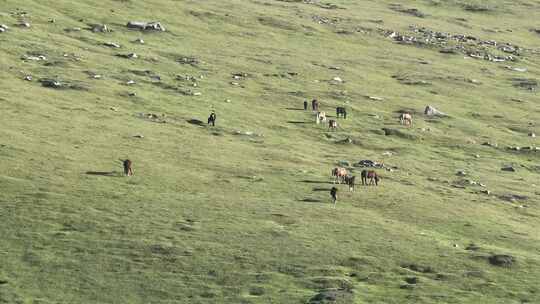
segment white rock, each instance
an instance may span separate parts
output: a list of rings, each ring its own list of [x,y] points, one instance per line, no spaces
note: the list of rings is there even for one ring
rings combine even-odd
[[[344,81],[339,77],[338,78],[337,76],[333,78],[333,81],[341,83],[342,82]]]
[[[130,80],[125,83],[128,85],[132,85],[136,83],[134,80]]]

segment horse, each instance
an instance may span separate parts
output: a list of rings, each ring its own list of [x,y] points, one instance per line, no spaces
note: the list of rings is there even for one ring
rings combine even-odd
[[[304,110],[307,110],[308,106],[308,101],[306,100],[304,100],[303,104]]]
[[[345,183],[349,186],[349,190],[350,192],[354,192],[355,190],[355,176],[350,175],[346,175],[348,176],[345,176]]]
[[[215,126],[215,122],[217,118],[215,113],[213,111],[208,118],[208,120],[207,124],[212,124],[212,126]]]
[[[348,174],[347,170],[345,168],[337,167],[332,170],[332,177],[334,177],[334,185],[337,181],[338,184],[341,184],[341,182],[344,182],[344,179]]]
[[[128,176],[132,176],[133,175],[132,166],[132,161],[128,159],[124,160],[123,161],[124,175]]]
[[[312,102],[312,110],[314,111],[318,111],[319,107],[319,104],[317,100],[315,99],[313,99]]]
[[[321,122],[326,122],[326,113],[324,112],[317,112],[316,117],[316,123],[319,124]]]
[[[342,107],[341,107],[337,107],[336,110],[336,116],[337,118],[342,117],[343,117],[345,120],[347,115],[346,108]]]
[[[409,113],[402,113],[399,118],[402,125],[407,125],[412,126],[412,115]]]
[[[335,130],[336,128],[337,130],[338,125],[336,120],[329,120],[329,129]]]
[[[373,185],[377,186],[380,180],[380,178],[375,171],[371,170],[363,170],[361,173],[362,185]],[[369,178],[369,182],[368,184],[368,180]]]

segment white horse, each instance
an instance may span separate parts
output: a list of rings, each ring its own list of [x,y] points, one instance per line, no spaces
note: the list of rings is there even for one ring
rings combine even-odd
[[[326,122],[326,116],[325,112],[317,112],[316,117],[316,123],[318,124],[322,122]]]
[[[412,126],[412,115],[409,113],[402,113],[399,118],[402,125],[407,125]]]

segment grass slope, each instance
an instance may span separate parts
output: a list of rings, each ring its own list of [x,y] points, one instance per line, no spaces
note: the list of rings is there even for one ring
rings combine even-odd
[[[335,0],[336,8],[323,1],[230,0],[184,1],[162,0],[136,1],[30,1],[0,0],[0,23],[10,26],[0,37],[0,106],[2,117],[0,132],[0,303],[315,303],[321,291],[335,291],[340,303],[540,303],[540,255],[539,152],[508,151],[505,146],[536,146],[539,142],[526,134],[539,131],[540,103],[538,93],[514,87],[512,78],[540,78],[540,36],[530,29],[539,28],[539,1],[401,1],[401,13],[391,1]],[[398,44],[380,34],[382,29],[408,33],[410,25],[516,44],[527,49],[517,63],[498,63],[464,58],[464,54],[441,54],[438,49]],[[332,209],[329,200],[330,170],[341,160],[374,159],[399,169],[382,173],[381,187],[360,187],[352,194],[342,185],[337,209]],[[300,110],[303,99],[320,98],[323,109],[332,115],[335,106],[346,105],[350,116],[336,133],[315,125],[312,114]],[[161,33],[143,33],[125,28],[129,20],[161,21],[168,31]],[[492,254],[511,254],[518,261],[510,268],[491,266],[486,259]],[[406,129],[397,123],[397,110],[415,110],[414,128]],[[46,89],[37,81],[42,78],[56,78],[73,85],[72,89]],[[451,115],[447,119],[427,119],[420,114],[428,103]],[[218,113],[218,124],[214,129],[189,123],[193,118],[204,121],[212,108]],[[119,157],[133,160],[135,177],[122,178]],[[97,34],[86,29],[91,24],[107,24],[114,32]],[[165,124],[141,118],[140,113],[165,114]],[[482,182],[492,194],[481,194],[482,187],[462,184],[467,179]],[[46,61],[21,60],[24,55],[45,55]],[[428,82],[424,85],[405,85],[396,78]],[[382,128],[400,129],[397,136],[384,136]],[[504,66],[527,67],[527,73],[511,71]],[[501,172],[501,167],[513,163],[517,172]],[[422,18],[406,13],[413,7],[426,15]],[[138,59],[124,59],[117,54],[138,53]],[[30,29],[15,26],[23,19],[31,23]],[[244,79],[233,80],[232,73],[248,73]],[[120,43],[120,49],[104,47],[105,42]],[[183,58],[197,58],[194,64],[182,64]],[[481,142],[498,142],[498,147],[481,146]],[[345,82],[332,84],[328,81],[337,76]],[[455,176],[458,170],[469,172],[467,177]],[[472,242],[480,247],[476,251],[466,249]],[[183,76],[195,76],[197,87]],[[347,137],[354,139],[352,144],[338,143]],[[507,201],[509,194],[526,198]],[[383,97],[383,101],[369,100],[366,96]],[[142,37],[146,44],[132,43]],[[407,284],[415,276],[419,283]]]

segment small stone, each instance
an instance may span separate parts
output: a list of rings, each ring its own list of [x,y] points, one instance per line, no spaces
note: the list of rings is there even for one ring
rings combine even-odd
[[[145,137],[141,134],[135,134],[137,135],[132,136],[136,138],[141,138],[141,139]]]
[[[483,191],[479,191],[484,194],[489,195],[491,194],[491,191],[489,190],[481,190]]]
[[[134,92],[132,92],[128,94],[128,96],[133,97],[137,96],[138,95]]]
[[[119,110],[115,107],[110,107],[110,110],[117,112]]]
[[[468,174],[464,171],[458,171],[456,174],[456,175],[461,176],[465,176]]]
[[[231,103],[231,100],[230,99],[226,99],[225,102],[227,103]]]
[[[459,245],[457,244],[453,244],[454,249],[455,248],[459,248]]]
[[[8,30],[10,28],[8,26],[4,24],[0,24],[0,29]]]
[[[480,158],[480,155],[476,154],[475,157],[476,158]]]
[[[133,80],[130,80],[125,83],[128,85],[132,85],[137,83]]]
[[[536,136],[536,134],[532,132],[527,135],[530,137],[535,138]]]
[[[21,27],[29,28],[31,27],[30,23],[26,22],[23,22],[18,25]]]
[[[50,20],[49,18],[49,23],[54,23],[57,21],[53,18],[51,18]]]
[[[342,83],[343,81],[341,78],[336,76],[336,78],[335,76],[332,80],[339,83]]]
[[[129,53],[128,55],[127,53],[127,58],[134,59],[138,58],[138,55],[135,53]]]
[[[200,96],[203,94],[200,92],[195,92],[194,91],[193,96]]]
[[[32,76],[30,75],[28,75],[24,77],[24,80],[28,81],[32,81]]]
[[[101,75],[97,74],[95,75],[93,75],[92,78],[96,79],[100,79],[103,77]]]
[[[135,43],[144,44],[145,43],[143,39],[141,38],[139,38],[133,41]]]

